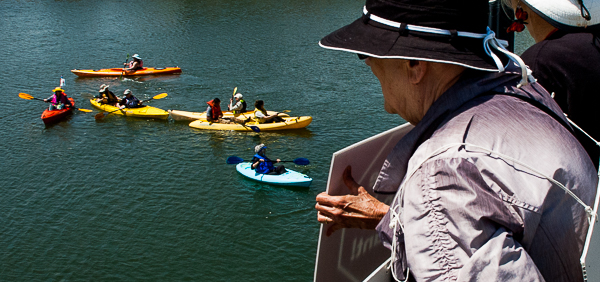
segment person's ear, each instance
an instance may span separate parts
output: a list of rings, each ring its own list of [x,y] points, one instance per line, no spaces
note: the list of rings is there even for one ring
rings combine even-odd
[[[406,62],[407,66],[407,70],[408,78],[409,82],[416,85],[423,81],[425,74],[427,71],[428,66],[428,62],[424,61],[414,60],[409,60]]]

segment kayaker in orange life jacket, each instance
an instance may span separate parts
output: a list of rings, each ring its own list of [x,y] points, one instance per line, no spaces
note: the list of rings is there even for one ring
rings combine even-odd
[[[220,107],[220,98],[216,98],[212,100],[207,102],[208,106],[206,111],[207,121],[210,122],[220,122],[220,120],[223,116],[223,114]]]
[[[99,89],[99,93],[96,97],[96,101],[103,104],[115,105],[119,102],[119,98],[112,92],[108,89],[110,85],[104,84],[102,84]]]
[[[54,94],[43,101],[45,102],[49,102],[51,103],[48,109],[49,110],[60,110],[66,107],[71,107],[72,105],[70,101],[68,100],[67,96],[64,92],[64,90],[59,87],[57,87],[51,91],[55,92],[53,93]]]
[[[257,173],[273,175],[279,175],[288,172],[283,165],[275,166],[274,167],[274,163],[278,163],[282,160],[276,158],[276,162],[266,157],[266,152],[267,146],[264,144],[260,144],[255,147],[255,154],[251,162],[252,162],[251,168],[255,170]]]
[[[132,61],[129,61],[131,62],[123,64],[127,66],[127,68],[125,68],[125,71],[134,71],[138,70],[143,69],[143,61],[139,55],[138,54],[134,54],[132,57]]]

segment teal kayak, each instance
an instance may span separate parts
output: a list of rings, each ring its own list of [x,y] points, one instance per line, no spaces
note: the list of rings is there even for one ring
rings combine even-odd
[[[286,168],[287,172],[279,175],[272,175],[256,173],[256,171],[251,168],[251,162],[244,162],[236,165],[236,170],[241,174],[253,180],[265,183],[286,186],[292,186],[309,187],[313,179],[304,174]]]

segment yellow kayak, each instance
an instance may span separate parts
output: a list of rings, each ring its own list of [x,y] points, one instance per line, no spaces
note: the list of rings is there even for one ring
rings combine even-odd
[[[100,110],[107,112],[113,112],[113,114],[123,115],[127,116],[136,117],[146,118],[161,119],[167,119],[169,115],[168,112],[158,108],[147,106],[136,108],[126,108],[122,110],[118,110],[118,108],[112,105],[102,104],[98,102],[94,99],[91,99],[90,102],[92,106]]]
[[[209,130],[222,130],[245,131],[253,131],[251,127],[258,127],[262,131],[270,131],[283,130],[304,128],[310,124],[312,120],[312,116],[302,116],[300,117],[282,117],[284,120],[284,122],[269,123],[265,123],[261,124],[256,122],[249,122],[244,125],[235,123],[228,124],[216,123],[210,123],[206,121],[201,120],[197,120],[190,123],[189,126],[193,128]]]
[[[206,112],[194,112],[175,110],[168,110],[171,118],[176,121],[190,121],[201,120],[206,121]],[[243,114],[235,116],[240,119],[245,119],[249,117],[254,118],[254,111],[247,111]],[[223,111],[223,117],[230,118],[234,117],[234,114],[230,111]],[[267,111],[268,115],[277,114],[279,112],[271,111]],[[284,113],[279,113],[279,116],[284,117],[289,117],[289,115]]]

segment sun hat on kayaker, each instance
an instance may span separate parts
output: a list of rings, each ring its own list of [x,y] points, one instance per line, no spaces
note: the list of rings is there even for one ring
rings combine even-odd
[[[264,144],[260,144],[256,146],[255,147],[255,153],[258,154],[259,154],[261,150],[266,149],[267,149],[267,146]]]
[[[56,92],[64,92],[64,90],[62,89],[63,88],[57,87],[51,91]]]
[[[520,0],[524,3],[545,20],[552,25],[557,28],[572,32],[582,31],[587,32],[596,31],[600,30],[600,0],[524,0]],[[503,5],[510,5],[510,1],[504,0]]]
[[[103,83],[100,87],[99,92],[103,92],[108,88],[109,88],[110,85],[104,84]]]
[[[238,93],[234,95],[234,98],[238,99],[242,99],[243,97],[244,96],[240,93]]]
[[[459,65],[469,68],[488,71],[504,71],[503,62],[490,49],[499,49],[498,44],[507,45],[505,41],[496,39],[494,34],[488,27],[488,1],[474,0],[367,0],[362,12],[363,16],[350,24],[326,36],[319,42],[320,46],[328,49],[345,51],[358,54],[361,59],[368,57],[385,58],[391,58],[426,61]]]
[[[132,91],[130,89],[126,89],[123,94],[126,95],[132,94]]]
[[[137,54],[135,54],[131,57],[133,58],[141,60],[142,58]]]

